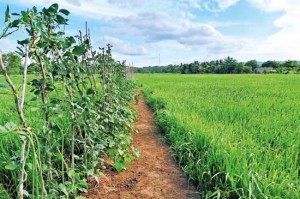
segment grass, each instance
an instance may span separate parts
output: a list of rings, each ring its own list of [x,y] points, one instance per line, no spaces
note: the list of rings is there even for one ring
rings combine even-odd
[[[2,196],[5,198],[11,198],[15,193],[17,189],[18,183],[19,172],[18,159],[20,153],[21,143],[20,137],[14,133],[9,134],[5,133],[0,135],[0,176],[0,196],[4,195]],[[0,88],[0,126],[4,127],[5,126],[10,124],[14,124],[19,125],[19,120],[18,115],[15,109],[14,98],[10,88],[7,84],[3,76],[1,74],[0,79],[0,85],[2,85]],[[42,102],[35,100],[31,100],[36,96],[29,91],[33,88],[28,86],[26,93],[25,107],[24,113],[28,123],[30,127],[42,131],[43,121],[43,115],[42,110],[37,109],[35,105]],[[18,75],[12,75],[12,80],[17,87],[17,89],[20,93],[22,81],[22,76]],[[29,75],[27,81],[29,82],[37,77],[33,75]],[[16,165],[16,169],[6,169],[7,165]],[[69,126],[68,125],[67,121],[65,121],[65,127]],[[4,193],[2,195],[1,191]]]
[[[10,193],[9,198],[16,194],[18,184],[19,166],[18,162],[18,158],[20,154],[21,142],[20,137],[14,133],[11,133],[10,135],[6,134],[0,134],[0,186],[0,192],[6,190]],[[33,87],[28,85],[26,92],[24,114],[28,124],[32,129],[35,129],[38,137],[42,137],[43,131],[44,118],[43,111],[39,108],[41,104],[41,100],[36,100],[36,96],[30,91]],[[19,120],[18,115],[15,109],[14,99],[10,89],[7,85],[3,76],[0,76],[0,84],[3,85],[0,89],[0,126],[4,126],[10,124],[14,124],[19,125]],[[68,132],[71,128],[71,123],[69,117],[70,111],[67,110],[63,111],[57,116],[54,115],[50,109],[50,115],[60,126],[62,132]],[[62,86],[58,84],[56,89],[49,97],[50,99],[57,98],[62,98],[63,92],[61,92]],[[13,82],[17,86],[17,90],[20,91],[22,82],[22,76],[18,75],[11,76]],[[38,78],[34,75],[28,75],[27,83],[36,78]],[[17,165],[16,169],[6,169],[7,165]],[[57,137],[56,141],[63,139],[61,135],[56,135]],[[28,179],[37,174],[35,174],[30,172]],[[33,187],[25,187],[25,189],[31,190]],[[33,160],[29,159],[27,162],[33,161],[32,164],[34,164]],[[41,182],[36,182],[36,186]],[[45,150],[43,146],[42,145],[42,149]]]
[[[167,139],[171,145],[174,156],[188,176],[197,183],[202,196],[216,198],[300,198],[300,185],[299,181],[300,165],[300,143],[299,136],[300,130],[299,126],[300,120],[300,76],[293,75],[212,75],[138,74],[134,78],[143,85],[148,103],[156,110],[157,123],[166,134]]]
[[[0,84],[4,85],[6,86],[0,87],[0,97],[1,101],[0,106],[1,113],[0,118],[0,125],[4,125],[8,122],[19,123],[19,120],[18,115],[15,109],[14,99],[10,88],[7,84],[3,76],[1,74],[0,79]],[[25,110],[25,118],[29,118],[29,125],[38,126],[38,125],[42,126],[40,118],[42,118],[42,112],[35,109],[30,109],[30,108]],[[30,86],[27,88],[26,95],[26,99],[25,103],[27,104],[40,103],[36,101],[31,101],[31,99],[36,96],[34,94],[30,92],[31,87]],[[13,76],[12,75],[12,79],[16,86],[17,86],[17,90],[21,91],[22,77],[23,76],[17,75]],[[29,82],[36,77],[34,75],[30,75],[28,78],[27,82]]]

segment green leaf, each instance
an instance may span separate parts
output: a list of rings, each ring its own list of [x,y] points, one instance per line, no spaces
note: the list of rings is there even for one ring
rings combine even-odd
[[[138,150],[133,147],[132,146],[133,155],[138,158],[140,157],[140,154]]]
[[[49,44],[46,42],[40,42],[36,45],[40,48],[44,48],[48,46]]]
[[[34,13],[37,13],[37,9],[36,6],[32,6],[34,7],[32,9]]]
[[[10,24],[12,28],[13,27],[18,27],[18,26],[20,22],[20,20],[15,20]]]
[[[54,153],[54,155],[58,160],[62,160],[63,159],[63,155],[60,153]]]
[[[68,176],[71,178],[73,178],[75,174],[75,173],[74,169],[70,169],[68,172]]]
[[[91,88],[89,88],[86,93],[88,94],[86,95],[94,94],[95,93],[93,89]]]
[[[5,166],[5,169],[10,170],[12,170],[10,171],[14,170],[19,166],[14,162],[12,162],[10,163]]]
[[[85,50],[82,46],[75,46],[73,50],[73,54],[76,55],[78,55],[79,56],[84,54]]]
[[[117,150],[115,149],[110,149],[106,151],[106,154],[110,157],[115,157],[117,154]]]
[[[27,163],[26,165],[30,171],[31,169],[32,171],[33,167],[32,163]]]
[[[21,12],[22,16],[21,20],[26,23],[29,23],[29,16],[28,12],[22,11]]]
[[[52,4],[47,10],[48,12],[53,13],[57,13],[58,8],[58,4],[56,3]]]
[[[67,37],[67,39],[71,44],[75,44],[76,42],[75,38],[71,36],[69,37]]]
[[[61,191],[66,195],[68,195],[67,189],[65,185],[63,184],[59,184],[60,191]]]
[[[64,9],[60,9],[59,12],[64,14],[64,15],[68,16],[70,13],[68,10]]]
[[[90,43],[89,39],[87,39],[83,41],[85,42],[84,43],[87,45],[91,44]]]
[[[39,95],[41,93],[40,90],[36,90],[34,93],[35,95]]]
[[[20,45],[26,45],[30,43],[30,40],[28,39],[26,39],[24,40],[19,41],[18,39],[17,43]]]
[[[38,98],[37,97],[33,97],[33,99],[32,97],[30,101],[37,101]]]
[[[123,170],[124,168],[125,170],[125,159],[123,157],[117,156],[115,159],[114,164],[115,162],[115,169],[119,172]]]
[[[60,132],[60,129],[58,125],[54,124],[53,123],[50,127],[50,129],[54,132]]]
[[[5,12],[5,22],[9,22],[11,19],[9,12],[9,7],[8,4]]]
[[[16,53],[23,57],[24,53],[23,49],[19,47],[17,47],[18,51],[16,51]]]
[[[67,25],[66,21],[67,23],[67,20],[65,18],[60,15],[58,15],[57,14],[56,19],[59,24],[63,24]]]

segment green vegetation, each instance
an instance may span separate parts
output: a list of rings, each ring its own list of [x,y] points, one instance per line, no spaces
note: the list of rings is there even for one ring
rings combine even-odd
[[[8,73],[11,74],[21,74],[22,70],[23,70],[22,68],[21,57],[17,54],[13,52],[9,52],[9,53],[3,55],[3,62],[6,64]],[[2,70],[0,67],[0,72],[1,74]]]
[[[133,95],[134,84],[127,78],[125,64],[114,61],[111,55],[111,45],[97,51],[92,49],[89,33],[66,37],[63,31],[68,21],[67,17],[69,10],[59,9],[58,4],[54,4],[39,11],[36,7],[17,13],[10,14],[8,6],[5,15],[5,27],[0,35],[0,39],[7,37],[15,32],[26,30],[27,36],[22,40],[18,41],[18,54],[26,60],[22,69],[23,75],[11,75],[8,61],[0,54],[0,66],[3,74],[0,78],[0,198],[75,198],[81,193],[87,191],[89,178],[94,178],[98,182],[98,176],[105,166],[103,156],[107,156],[113,160],[115,169],[119,172],[125,168],[125,164],[137,155],[136,150],[130,146],[130,135],[134,130],[132,124],[136,117],[130,106]],[[29,59],[34,60],[35,69],[39,72],[35,75],[27,75]]]
[[[219,60],[214,60],[209,62],[207,61],[203,62],[195,61],[192,63],[186,64],[162,66],[151,66],[140,68],[134,68],[134,73],[170,73],[193,74],[203,74],[207,73],[220,74],[238,74],[259,73],[279,73],[283,74],[294,73],[299,73],[300,69],[300,65],[298,61],[288,60],[284,62],[272,61],[267,61],[261,64],[259,64],[256,60],[252,60],[245,62],[239,62],[231,57],[227,57],[227,58]]]
[[[166,140],[170,143],[173,155],[179,163],[182,169],[192,180],[196,182],[202,196],[210,198],[280,198],[287,199],[300,198],[300,143],[299,136],[300,130],[299,126],[300,120],[300,78],[296,75],[190,75],[136,74],[135,79],[143,85],[148,104],[155,110],[157,124],[165,134]]]

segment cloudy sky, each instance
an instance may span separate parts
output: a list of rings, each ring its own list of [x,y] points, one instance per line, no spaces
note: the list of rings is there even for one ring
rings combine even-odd
[[[101,47],[108,43],[113,44],[113,57],[118,60],[126,60],[136,66],[158,65],[160,53],[161,65],[180,63],[187,63],[196,60],[202,61],[223,58],[227,56],[231,56],[241,61],[256,59],[260,61],[275,60],[300,59],[300,0],[55,0],[0,0],[0,32],[4,26],[4,11],[8,2],[12,12],[18,12],[34,5],[40,8],[48,6],[55,2],[59,4],[61,8],[66,8],[71,12],[69,25],[66,33],[75,35],[79,29],[84,29],[84,24],[87,20],[93,37],[92,41],[95,47]],[[13,50],[16,44],[17,35],[0,41],[0,49],[4,51]]]

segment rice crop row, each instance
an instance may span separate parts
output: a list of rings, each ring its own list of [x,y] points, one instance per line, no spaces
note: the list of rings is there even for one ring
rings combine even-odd
[[[300,77],[296,75],[180,75],[171,74],[162,75],[139,74],[135,76],[136,81],[143,85],[146,97],[149,104],[155,111],[157,123],[165,134],[166,140],[170,143],[173,154],[184,172],[197,184],[202,196],[208,198],[300,198],[300,142],[299,138],[300,108]]]

